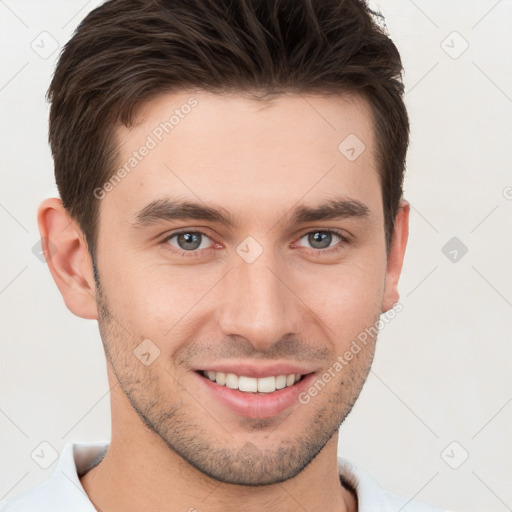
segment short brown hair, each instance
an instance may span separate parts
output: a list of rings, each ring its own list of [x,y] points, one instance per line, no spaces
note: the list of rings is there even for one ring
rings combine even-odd
[[[386,246],[389,251],[396,216],[401,198],[409,133],[409,122],[403,99],[402,64],[398,50],[381,26],[382,17],[369,9],[364,0],[110,0],[87,15],[61,53],[47,96],[50,102],[49,139],[54,160],[56,181],[63,204],[85,233],[90,253],[94,260],[98,218],[98,201],[93,192],[115,173],[117,152],[114,135],[115,128],[121,123],[128,127],[133,126],[136,107],[162,93],[198,89],[214,92],[242,92],[263,100],[265,95],[285,92],[331,94],[357,93],[368,101],[372,109],[376,131],[377,154],[384,210]]]

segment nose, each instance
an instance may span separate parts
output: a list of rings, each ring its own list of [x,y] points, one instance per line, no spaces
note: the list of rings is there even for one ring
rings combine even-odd
[[[222,281],[222,298],[219,305],[218,311],[219,327],[226,336],[242,336],[250,342],[256,351],[266,351],[284,336],[297,335],[300,328],[300,319],[304,317],[304,312],[301,312],[302,304],[289,282],[291,279],[283,267],[278,265],[276,259],[266,251],[255,261],[248,263],[236,255],[234,267]]]

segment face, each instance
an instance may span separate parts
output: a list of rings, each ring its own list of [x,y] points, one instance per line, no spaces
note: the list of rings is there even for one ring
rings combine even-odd
[[[333,365],[363,330],[374,326],[381,312],[390,307],[386,287],[386,259],[383,212],[370,110],[364,101],[356,98],[324,98],[317,96],[282,95],[265,104],[239,96],[196,92],[164,95],[146,104],[139,112],[139,122],[133,129],[119,128],[117,134],[120,149],[118,178],[98,191],[100,219],[97,250],[99,324],[108,362],[131,406],[143,422],[175,452],[201,472],[223,482],[251,485],[280,482],[296,475],[319,453],[350,411],[367,377],[374,351],[375,339],[371,337],[351,361],[334,370]],[[328,371],[332,377],[323,386],[317,384]],[[339,145],[352,133],[351,144]],[[308,393],[317,383],[315,397]]]

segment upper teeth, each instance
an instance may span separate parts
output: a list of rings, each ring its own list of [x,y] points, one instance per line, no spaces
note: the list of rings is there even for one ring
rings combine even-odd
[[[241,375],[241,376],[231,373],[227,373],[211,371],[206,371],[205,373],[209,379],[220,385],[224,385],[229,388],[247,392],[258,392],[269,393],[286,387],[291,386],[301,378],[301,374],[295,374],[272,376],[257,378],[253,378]]]

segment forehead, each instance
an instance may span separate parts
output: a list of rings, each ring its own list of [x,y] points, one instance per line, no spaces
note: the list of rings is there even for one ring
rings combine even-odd
[[[315,95],[284,94],[265,102],[252,100],[238,94],[213,94],[201,90],[162,95],[139,108],[136,125],[130,129],[120,126],[116,133],[119,149],[118,170],[124,169],[99,207],[131,220],[146,204],[166,196],[220,205],[241,219],[256,215],[261,222],[275,222],[275,218],[297,204],[314,204],[344,195],[363,202],[377,212],[381,210],[380,185],[374,151],[374,136],[371,110],[366,101],[356,96],[326,97]]]

